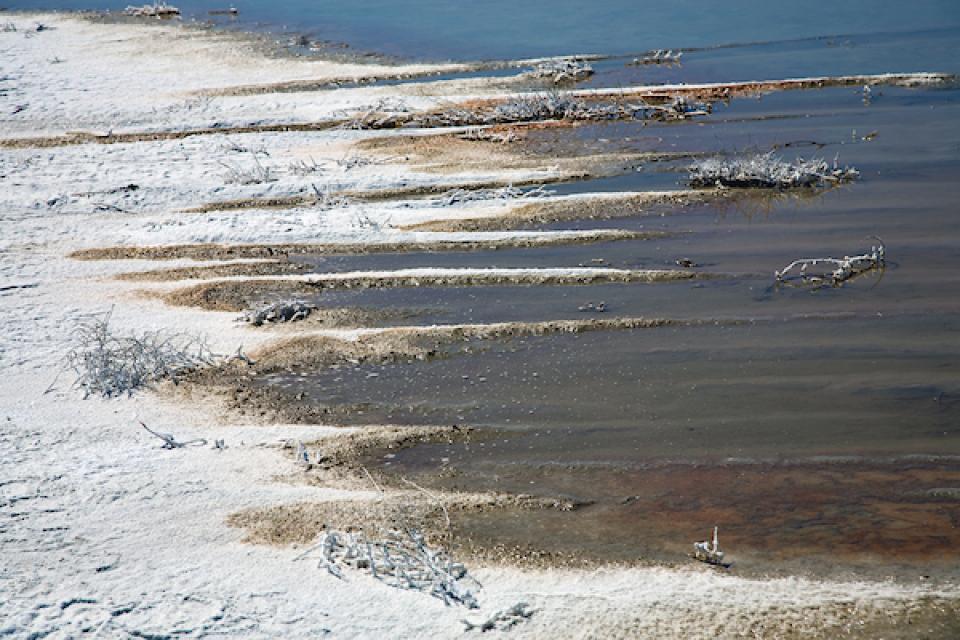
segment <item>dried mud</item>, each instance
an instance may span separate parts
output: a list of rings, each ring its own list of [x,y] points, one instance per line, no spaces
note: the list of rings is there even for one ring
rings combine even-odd
[[[731,196],[726,192],[707,190],[678,190],[672,191],[635,193],[614,197],[578,198],[541,202],[536,201],[519,204],[501,215],[470,218],[459,218],[435,220],[398,227],[402,230],[444,232],[474,232],[519,230],[556,222],[586,219],[610,219],[636,216],[644,213],[655,215],[660,212],[660,208],[691,206]]]
[[[263,262],[224,264],[141,271],[126,272],[116,276],[118,280],[155,282],[234,277],[245,277],[269,275],[288,275],[308,273],[312,268],[310,264],[285,261],[265,261]]]
[[[204,284],[178,289],[170,293],[149,291],[143,291],[142,295],[149,297],[159,297],[169,305],[195,307],[212,311],[223,311],[240,312],[258,304],[281,297],[285,298],[317,295],[321,290],[307,283],[296,281],[255,281],[224,281],[213,284]]]
[[[515,322],[418,327],[401,327],[385,329],[362,335],[354,341],[320,335],[299,335],[279,340],[263,347],[254,354],[259,372],[280,370],[295,367],[324,366],[346,362],[376,362],[380,363],[418,359],[434,356],[441,345],[472,339],[493,339],[597,331],[637,329],[697,324],[702,322],[657,318],[631,318],[622,317],[605,319],[562,320],[535,322]],[[735,324],[749,321],[727,321],[723,324]],[[720,324],[720,321],[709,321],[709,324]]]
[[[315,295],[325,290],[419,287],[453,287],[511,285],[540,286],[552,285],[577,286],[614,283],[625,284],[640,283],[647,284],[719,277],[709,273],[675,270],[596,270],[596,273],[546,273],[534,271],[514,274],[494,271],[489,273],[477,272],[447,275],[441,274],[394,275],[342,277],[318,275],[307,280],[262,279],[240,280],[219,280],[197,284],[167,292],[144,291],[143,295],[157,297],[174,306],[193,306],[209,310],[238,311],[247,308],[251,302],[275,298],[277,293],[286,296]]]
[[[573,508],[568,501],[539,498],[527,495],[510,495],[494,493],[449,493],[425,495],[418,490],[403,490],[393,489],[384,491],[379,499],[329,502],[305,502],[243,511],[228,516],[227,524],[246,530],[245,542],[284,546],[294,544],[307,544],[315,540],[324,529],[361,530],[377,535],[396,529],[418,528],[435,540],[450,541],[452,531],[446,527],[445,513],[453,519],[460,513],[471,513],[508,509],[547,509],[563,511]],[[367,480],[367,487],[372,488],[372,483]]]
[[[570,92],[566,95],[584,100],[625,99],[635,98],[647,99],[652,103],[684,97],[707,101],[757,95],[778,91],[828,88],[849,86],[884,85],[910,87],[946,84],[957,81],[954,75],[940,73],[902,74],[848,76],[691,85],[650,86],[618,90],[614,93],[603,93],[594,91]],[[193,136],[249,133],[325,131],[350,124],[348,120],[333,119],[315,122],[297,122],[227,127],[212,127],[173,131],[109,133],[69,132],[64,135],[0,139],[0,148],[42,148],[93,143],[98,144],[112,144],[181,139]],[[466,102],[456,105],[460,108],[479,111],[488,110],[513,98],[504,97]],[[418,121],[432,112],[419,112],[391,119],[387,124],[388,129],[402,127]],[[442,109],[431,113],[443,113]]]
[[[299,123],[286,123],[240,126],[200,128],[172,131],[134,132],[113,133],[69,132],[62,135],[0,139],[0,148],[22,149],[27,148],[46,148],[87,144],[118,144],[172,140],[177,140],[200,135],[218,135],[251,133],[310,132],[325,131],[342,126],[343,122],[339,120]]]
[[[510,237],[485,240],[468,240],[374,243],[314,243],[292,244],[193,244],[150,246],[123,246],[92,248],[72,252],[69,257],[79,260],[161,260],[190,259],[200,261],[214,260],[287,258],[293,255],[320,255],[333,256],[425,252],[429,253],[483,251],[506,249],[557,246],[624,240],[659,239],[671,235],[665,232],[637,231],[612,229],[587,231],[571,235]],[[128,279],[142,279],[131,274]],[[157,276],[159,280],[173,279]]]
[[[495,492],[432,492],[412,483],[380,474],[372,475],[363,463],[402,449],[424,443],[465,441],[478,435],[470,427],[452,426],[381,426],[362,428],[304,444],[307,451],[314,452],[315,461],[302,467],[302,471],[285,479],[289,481],[378,492],[374,499],[326,502],[306,502],[263,508],[255,508],[232,514],[228,518],[229,525],[245,529],[247,542],[282,546],[311,543],[327,527],[339,530],[362,530],[374,535],[382,535],[393,529],[419,528],[435,539],[449,543],[453,541],[453,521],[461,514],[509,509],[570,511],[580,506],[567,499]],[[294,448],[291,443],[287,448],[291,456]]]
[[[591,175],[583,171],[572,171],[565,173],[552,172],[546,177],[540,176],[521,179],[502,179],[424,184],[368,190],[343,190],[330,195],[357,202],[378,202],[421,198],[443,194],[456,189],[474,190],[541,185],[547,183],[591,178]],[[264,198],[250,198],[210,202],[183,210],[184,213],[206,213],[220,211],[255,209],[281,209],[322,205],[321,201],[312,192],[298,195]]]
[[[417,112],[398,114],[367,113],[363,117],[358,126],[368,129],[394,129],[408,127],[427,128],[444,128],[454,126],[508,125],[521,122],[538,122],[546,120],[562,126],[573,126],[579,122],[588,121],[634,118],[636,109],[627,105],[627,100],[640,100],[646,104],[655,106],[672,103],[679,98],[701,102],[725,101],[734,98],[761,95],[779,91],[818,89],[851,86],[890,86],[913,87],[943,85],[956,82],[955,75],[940,73],[908,73],[804,78],[777,80],[680,85],[653,85],[603,90],[566,91],[559,97],[595,103],[605,102],[624,107],[612,111],[604,110],[593,112],[586,110],[581,113],[562,112],[555,117],[550,117],[551,111],[538,118],[535,111],[523,111],[521,116],[514,117],[498,112],[497,107],[517,101],[517,93],[481,99],[471,99],[448,106]],[[708,115],[708,111],[673,111],[668,108],[653,116],[682,119],[697,115]]]
[[[461,134],[445,134],[377,137],[361,141],[355,145],[357,149],[392,160],[400,160],[422,170],[438,173],[460,173],[464,171],[518,169],[534,170],[546,167],[569,174],[588,175],[606,175],[651,162],[687,158],[694,154],[658,152],[626,154],[582,154],[562,155],[539,152],[527,148],[522,144],[507,144],[491,141],[465,139]]]

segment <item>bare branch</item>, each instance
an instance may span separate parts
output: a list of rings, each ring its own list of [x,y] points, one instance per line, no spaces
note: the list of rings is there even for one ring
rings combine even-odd
[[[774,272],[777,284],[790,284],[818,288],[826,286],[838,286],[847,281],[860,275],[873,270],[883,269],[885,265],[885,247],[881,239],[877,238],[878,245],[871,247],[870,252],[853,256],[846,256],[842,259],[832,258],[806,258],[793,261],[781,270]],[[828,269],[816,271],[811,269],[825,264]]]
[[[207,444],[207,440],[201,438],[183,442],[178,442],[172,434],[156,432],[149,428],[146,424],[141,421],[139,424],[149,433],[164,441],[162,448],[167,449],[183,448],[192,444],[196,444],[203,446]],[[222,445],[222,441],[219,441]]]
[[[436,495],[426,490],[426,489],[407,479],[402,477],[401,480],[405,483],[415,488],[420,491],[429,498],[438,504],[444,513],[447,528],[449,529],[451,525],[451,519],[448,511],[442,499]]]

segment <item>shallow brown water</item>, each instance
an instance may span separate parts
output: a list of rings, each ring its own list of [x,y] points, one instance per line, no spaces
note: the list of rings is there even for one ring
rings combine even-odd
[[[321,405],[365,405],[357,423],[470,423],[490,432],[472,443],[423,445],[370,461],[382,471],[416,477],[429,486],[564,495],[586,504],[573,512],[498,512],[464,516],[456,523],[462,537],[483,546],[514,545],[617,561],[678,561],[716,523],[733,562],[744,571],[897,574],[955,572],[960,563],[960,230],[956,203],[960,200],[960,91],[882,89],[866,104],[857,90],[837,89],[735,101],[701,124],[613,124],[543,132],[530,144],[541,150],[586,144],[597,150],[779,150],[784,156],[817,153],[860,168],[862,180],[814,198],[781,198],[688,208],[670,215],[555,223],[547,228],[628,228],[676,232],[668,239],[491,252],[328,258],[316,264],[317,271],[418,266],[567,266],[664,267],[683,257],[730,278],[693,283],[567,287],[488,287],[353,291],[322,294],[321,305],[417,310],[404,324],[553,320],[585,317],[579,306],[605,301],[610,315],[746,322],[469,342],[447,347],[443,358],[409,364],[361,365],[275,375],[260,382]],[[813,291],[772,287],[772,272],[795,258],[850,254],[870,248],[872,235],[884,238],[889,258],[887,268],[838,288]],[[670,164],[615,178],[557,187],[565,192],[675,187],[682,174]]]

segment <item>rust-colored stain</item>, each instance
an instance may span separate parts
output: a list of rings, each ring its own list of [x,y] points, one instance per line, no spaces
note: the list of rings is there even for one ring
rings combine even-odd
[[[893,553],[900,559],[960,558],[960,498],[933,495],[930,491],[942,487],[960,487],[960,468],[937,466],[868,466],[834,465],[676,467],[626,474],[622,481],[642,490],[628,503],[609,515],[611,524],[631,529],[652,529],[668,539],[687,539],[691,532],[699,532],[707,524],[720,523],[727,543],[734,547],[791,556],[817,553],[868,555]]]
[[[543,479],[543,471],[530,470],[511,475],[513,486],[550,485],[552,489],[592,502],[572,512],[487,513],[479,517],[461,517],[459,532],[479,546],[505,544],[545,552],[569,552],[584,560],[633,562],[648,559],[670,560],[687,555],[694,540],[706,538],[715,524],[720,527],[722,546],[733,553],[738,563],[749,558],[754,568],[771,567],[770,563],[819,560],[819,566],[854,566],[892,560],[898,565],[922,567],[960,564],[960,464],[907,463],[676,464],[636,471],[587,470],[581,469]]]

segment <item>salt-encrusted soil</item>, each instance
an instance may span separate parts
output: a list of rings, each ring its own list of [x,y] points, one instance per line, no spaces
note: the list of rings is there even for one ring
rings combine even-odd
[[[505,204],[477,203],[442,209],[423,202],[260,208],[187,214],[182,211],[211,201],[290,196],[317,188],[338,191],[406,188],[419,185],[550,181],[566,174],[547,163],[433,172],[409,168],[400,159],[353,162],[353,143],[368,134],[341,129],[215,133],[217,128],[318,122],[387,97],[400,97],[412,108],[433,108],[459,91],[483,92],[483,82],[353,88],[320,92],[290,92],[291,83],[408,74],[457,69],[352,65],[271,57],[243,38],[173,26],[106,24],[68,15],[0,14],[0,22],[16,26],[0,33],[0,80],[3,91],[0,138],[21,141],[0,147],[0,375],[0,635],[12,637],[76,637],[92,632],[104,637],[449,637],[461,634],[464,611],[417,592],[397,590],[358,573],[340,581],[299,556],[298,548],[244,543],[245,530],[227,525],[231,514],[292,504],[337,501],[375,510],[378,492],[288,481],[299,472],[284,445],[296,440],[323,442],[331,427],[263,423],[254,415],[242,420],[216,403],[192,403],[164,388],[110,400],[83,398],[61,366],[77,325],[91,314],[113,309],[112,322],[121,333],[168,328],[205,335],[215,352],[254,351],[276,336],[235,323],[236,313],[173,306],[137,293],[145,283],[113,278],[129,271],[210,265],[185,259],[86,261],[67,257],[78,249],[119,245],[440,242],[475,241],[475,234],[397,230],[402,224],[490,217]],[[473,567],[484,587],[478,594],[484,614],[525,600],[536,613],[511,633],[520,637],[871,637],[876,629],[947,632],[959,615],[960,586],[951,583],[743,579],[701,566],[575,570]],[[102,136],[125,131],[165,134],[122,142],[43,145],[40,139],[76,131]],[[204,438],[207,444],[166,451],[139,421],[184,440]],[[619,276],[609,270],[583,268],[523,277],[582,278]],[[505,231],[483,234],[490,242],[521,242],[531,234]],[[270,180],[242,185],[230,178],[267,168]],[[297,160],[319,165],[309,176],[292,167]],[[360,332],[325,333],[352,340]],[[544,242],[570,234],[544,232]],[[199,129],[202,135],[165,135]]]

